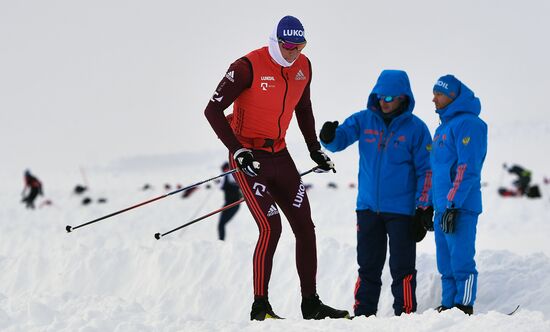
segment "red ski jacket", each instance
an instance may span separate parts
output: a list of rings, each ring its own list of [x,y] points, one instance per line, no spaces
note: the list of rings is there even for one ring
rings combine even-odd
[[[314,119],[311,104],[309,87],[311,80],[311,67],[309,61],[305,55],[301,54],[292,66],[286,68],[279,65],[271,59],[267,46],[251,52],[231,65],[205,110],[205,114],[218,136],[232,153],[242,147],[273,152],[280,151],[286,147],[285,136],[294,111],[309,150],[319,149],[320,145],[316,137]],[[234,101],[232,117],[229,117],[230,126],[223,115],[223,110],[229,106]]]

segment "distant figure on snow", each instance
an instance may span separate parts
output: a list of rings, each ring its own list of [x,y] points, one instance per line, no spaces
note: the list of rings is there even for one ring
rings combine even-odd
[[[88,188],[87,187],[83,185],[77,184],[73,190],[74,193],[78,195],[80,195],[84,193],[84,192],[88,190]]]
[[[516,188],[519,195],[523,195],[527,193],[527,188],[528,190],[531,180],[531,171],[528,170],[518,165],[514,165],[508,168],[506,164],[504,164],[504,167],[509,173],[514,174],[518,177],[513,183]]]
[[[198,187],[193,187],[191,188],[190,188],[184,191],[183,192],[181,197],[185,199],[186,198],[190,197],[195,191],[199,189]]]
[[[38,195],[43,195],[42,184],[38,178],[31,174],[29,170],[26,170],[24,173],[25,186],[22,193],[23,199],[22,197],[22,202],[26,204],[26,208],[35,209],[34,202]]]
[[[524,168],[516,164],[510,167],[509,168],[507,164],[503,164],[503,168],[508,171],[508,173],[516,175],[517,179],[513,183],[515,190],[511,190],[503,187],[499,188],[498,192],[502,196],[506,197],[521,196],[526,196],[532,198],[536,198],[541,197],[540,191],[538,186],[536,185],[531,186],[531,171]]]
[[[239,186],[232,175],[226,175],[223,179],[223,183],[221,187],[224,193],[224,206],[234,203],[242,198],[242,194],[240,190]],[[227,223],[231,220],[239,209],[239,204],[225,210],[221,213],[218,225],[218,235],[220,240],[225,240],[225,227]],[[226,172],[230,170],[229,163],[225,162],[222,166],[222,171]]]

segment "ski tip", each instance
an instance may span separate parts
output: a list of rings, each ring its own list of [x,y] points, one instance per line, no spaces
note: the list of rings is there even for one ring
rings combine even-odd
[[[68,225],[67,224],[66,228],[65,228],[68,233],[70,233],[72,230],[72,226]]]
[[[161,234],[159,233],[157,233],[153,236],[158,240],[161,238]]]
[[[510,315],[511,315],[515,314],[520,307],[520,305],[517,305],[517,306],[514,310],[507,314]]]

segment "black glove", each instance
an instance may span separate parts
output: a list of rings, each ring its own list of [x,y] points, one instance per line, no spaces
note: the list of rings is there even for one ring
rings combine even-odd
[[[416,242],[420,242],[425,236],[428,230],[433,231],[433,207],[429,207],[425,209],[421,208],[417,208],[414,216],[412,221],[411,230],[411,236]]]
[[[418,208],[417,210],[417,214],[420,213],[420,216],[422,223],[423,227],[428,231],[434,231],[433,224],[434,226],[433,222],[434,210],[432,206],[427,207],[429,208],[424,209],[420,209],[421,213]]]
[[[446,233],[453,233],[455,228],[455,221],[458,213],[458,209],[452,208],[447,208],[444,212],[440,222],[440,226],[443,232]]]
[[[318,166],[315,170],[315,172],[320,173],[322,173],[327,172],[331,170],[335,173],[335,166],[334,164],[328,156],[321,150],[315,150],[310,152],[310,156],[312,160],[316,162]]]
[[[319,137],[323,143],[329,143],[333,141],[335,137],[336,129],[338,126],[338,121],[333,121],[335,122],[325,122],[322,127]]]
[[[241,148],[234,153],[234,158],[240,171],[251,177],[254,177],[258,175],[260,170],[260,164],[254,157],[251,150],[245,148]]]

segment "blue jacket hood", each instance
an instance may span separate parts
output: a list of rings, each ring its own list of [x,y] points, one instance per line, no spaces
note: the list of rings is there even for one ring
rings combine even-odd
[[[384,70],[380,75],[368,99],[367,106],[368,110],[378,110],[380,109],[377,95],[390,96],[395,96],[406,95],[409,99],[409,104],[407,110],[404,112],[412,112],[415,106],[415,102],[407,73],[401,70]]]
[[[479,99],[475,96],[473,91],[467,87],[464,83],[461,82],[460,92],[457,98],[452,102],[444,108],[435,111],[439,114],[441,120],[447,120],[453,117],[457,114],[462,113],[469,113],[478,116],[481,111],[481,104]]]

